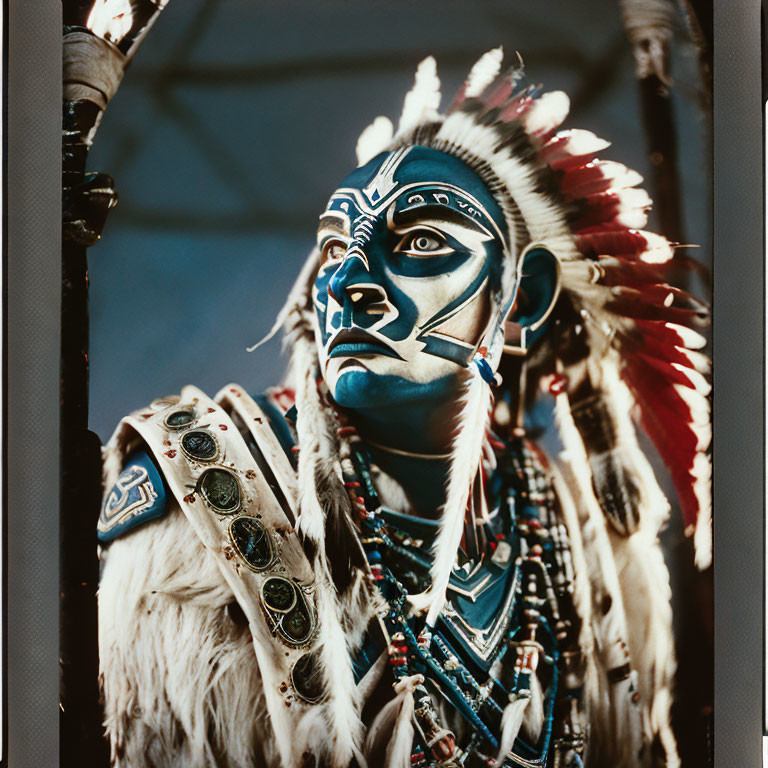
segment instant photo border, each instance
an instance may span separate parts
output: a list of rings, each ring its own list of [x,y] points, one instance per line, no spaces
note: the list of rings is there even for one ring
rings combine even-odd
[[[4,5],[7,49],[5,134],[7,202],[5,264],[6,338],[4,446],[7,463],[4,493],[6,592],[4,680],[7,688],[3,710],[7,720],[1,764],[20,768],[58,765],[58,556],[59,528],[58,501],[58,382],[60,335],[61,4],[57,2],[32,3],[27,0],[9,0]],[[746,0],[716,0],[714,11],[714,345],[715,657],[715,765],[719,768],[760,766],[763,732],[763,614],[764,451],[762,442],[764,334],[763,251],[762,103],[760,81],[760,5]]]

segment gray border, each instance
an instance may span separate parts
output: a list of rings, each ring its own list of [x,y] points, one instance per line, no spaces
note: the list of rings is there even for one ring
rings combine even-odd
[[[762,231],[762,144],[760,4],[746,0],[716,0],[714,22],[714,344],[714,368],[715,650],[715,764],[720,768],[748,768],[761,765],[762,708],[763,558],[763,327],[764,317]]]
[[[7,416],[8,612],[8,764],[18,768],[58,765],[58,382],[60,322],[60,135],[61,113],[61,3],[56,0],[42,3],[25,0],[8,0],[7,137],[8,168],[7,267]]]

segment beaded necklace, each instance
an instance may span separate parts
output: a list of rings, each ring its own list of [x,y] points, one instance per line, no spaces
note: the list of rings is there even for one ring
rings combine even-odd
[[[430,547],[438,523],[387,509],[382,505],[374,482],[375,470],[366,447],[351,425],[339,428],[341,465],[345,486],[359,520],[361,540],[373,582],[387,607],[381,618],[395,692],[411,691],[414,702],[414,738],[411,756],[412,768],[496,765],[506,707],[514,703],[539,707],[544,716],[537,734],[520,733],[501,765],[581,767],[584,746],[581,705],[584,666],[577,641],[579,622],[572,605],[573,572],[567,534],[549,476],[533,446],[521,436],[508,441],[491,438],[498,463],[487,480],[490,513],[478,523],[481,556],[454,567],[447,603],[433,629],[427,627],[423,617],[411,615],[408,597],[429,587]],[[541,701],[531,701],[539,690]]]

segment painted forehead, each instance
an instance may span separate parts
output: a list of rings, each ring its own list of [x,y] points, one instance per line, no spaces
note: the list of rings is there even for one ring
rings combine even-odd
[[[331,197],[326,210],[348,220],[351,229],[357,216],[377,217],[383,213],[405,215],[412,212],[416,215],[420,209],[434,211],[442,207],[486,227],[507,243],[507,227],[501,208],[480,177],[466,164],[453,156],[430,148],[414,146],[402,148],[394,152],[381,154],[347,176]]]

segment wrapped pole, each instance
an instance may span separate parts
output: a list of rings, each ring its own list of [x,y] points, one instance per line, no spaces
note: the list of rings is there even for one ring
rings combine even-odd
[[[135,52],[168,0],[63,0],[63,124],[62,147],[63,216],[62,229],[62,321],[60,406],[61,410],[60,605],[60,761],[62,767],[109,765],[109,755],[103,735],[101,707],[99,701],[96,591],[98,582],[96,527],[101,497],[100,439],[88,429],[88,277],[86,249],[98,241],[108,212],[118,202],[111,178],[103,173],[85,173],[87,155],[102,116]]]
[[[660,230],[671,241],[685,244],[677,139],[672,100],[672,81],[670,75],[670,51],[676,31],[682,26],[687,32],[698,54],[699,68],[699,105],[706,128],[711,131],[711,31],[712,9],[710,0],[620,0],[624,25],[633,53],[640,94],[651,172],[654,208],[658,213]],[[713,701],[712,677],[706,673],[713,668],[713,575],[711,567],[703,574],[695,572],[690,565],[689,543],[680,542],[670,563],[670,569],[677,584],[677,592],[692,597],[675,607],[678,625],[676,630],[678,650],[677,693],[672,712],[672,721],[683,763],[687,765],[711,765]],[[706,271],[695,260],[678,255],[674,257],[679,266],[667,278],[675,285],[685,285],[690,278],[691,268],[706,276]],[[711,176],[711,159],[707,158],[708,168]]]
[[[640,91],[652,177],[653,197],[659,215],[661,232],[672,242],[684,242],[677,154],[677,145],[670,91],[671,81],[669,73],[669,48],[674,35],[677,9],[670,0],[621,0],[620,4],[625,28],[632,48]]]

